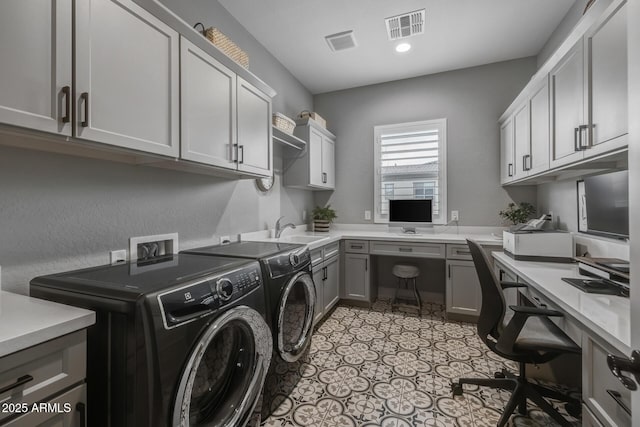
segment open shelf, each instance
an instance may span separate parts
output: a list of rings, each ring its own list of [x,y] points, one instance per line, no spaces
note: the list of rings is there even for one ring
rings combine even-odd
[[[287,134],[274,126],[272,127],[273,133],[273,140],[278,142],[288,147],[298,150],[303,150],[306,146],[306,142],[299,138],[293,135]]]

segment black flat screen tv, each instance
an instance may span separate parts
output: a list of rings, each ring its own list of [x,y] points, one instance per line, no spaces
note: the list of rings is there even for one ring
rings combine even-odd
[[[628,171],[618,171],[584,178],[586,215],[587,219],[587,233],[620,239],[627,239],[629,235],[629,209],[628,186]]]

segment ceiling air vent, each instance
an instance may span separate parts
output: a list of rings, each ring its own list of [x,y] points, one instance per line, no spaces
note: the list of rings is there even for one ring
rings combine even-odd
[[[422,9],[388,18],[385,20],[388,34],[389,40],[395,40],[412,36],[418,34],[424,34],[425,9]]]
[[[325,38],[330,47],[332,51],[339,51],[348,49],[353,48],[357,46],[352,30],[342,32],[326,36]]]

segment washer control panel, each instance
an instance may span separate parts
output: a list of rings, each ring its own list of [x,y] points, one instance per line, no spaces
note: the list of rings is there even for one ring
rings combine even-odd
[[[262,285],[262,278],[259,264],[256,262],[247,267],[207,277],[161,294],[157,297],[162,314],[165,328],[170,329],[204,316],[208,315],[222,307],[237,300],[254,289]]]
[[[266,260],[270,275],[271,278],[276,278],[284,276],[301,269],[302,267],[311,262],[311,257],[308,248],[304,247],[305,248],[283,253],[274,256]]]

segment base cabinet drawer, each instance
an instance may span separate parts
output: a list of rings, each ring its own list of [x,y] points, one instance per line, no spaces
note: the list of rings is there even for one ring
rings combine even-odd
[[[369,242],[362,240],[346,240],[344,244],[345,252],[350,253],[358,253],[367,254],[369,251]]]
[[[390,255],[412,257],[441,258],[444,259],[446,254],[445,244],[412,243],[386,242],[372,242],[370,244],[370,253],[374,255]]]
[[[587,406],[583,404],[582,407],[582,427],[604,427]]]
[[[5,392],[0,395],[0,403],[5,404],[13,403],[31,405],[36,402],[46,401],[51,396],[84,380],[86,375],[86,330],[81,330],[0,358],[0,388],[6,388]],[[0,410],[0,425],[7,418],[15,413]]]
[[[52,426],[61,427],[86,427],[86,385],[82,384],[47,402],[30,405],[25,414],[11,420],[2,426],[19,427],[48,427]]]
[[[619,380],[613,376],[608,367],[606,359],[608,354],[621,355],[608,345],[594,339],[589,335],[583,334],[583,400],[596,417],[604,426],[613,427],[624,427],[632,425],[630,410],[631,406],[631,391],[625,388]]]

